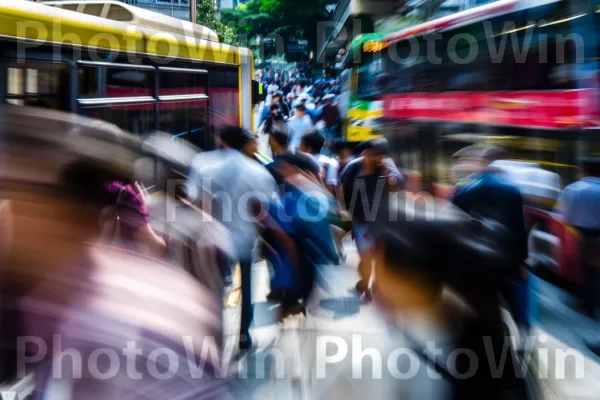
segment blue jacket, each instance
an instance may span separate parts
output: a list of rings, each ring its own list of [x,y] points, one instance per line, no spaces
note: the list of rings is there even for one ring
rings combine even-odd
[[[505,178],[504,174],[499,171],[488,170],[484,172],[472,175],[459,182],[458,189],[453,197],[452,202],[467,213],[474,214],[500,222],[513,233],[515,240],[515,262],[522,264],[528,256],[527,241],[527,233],[525,223],[522,197],[519,189]]]

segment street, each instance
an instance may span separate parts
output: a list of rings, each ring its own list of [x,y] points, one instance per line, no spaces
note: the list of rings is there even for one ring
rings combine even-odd
[[[369,395],[376,399],[399,398],[437,398],[447,387],[441,379],[430,379],[437,374],[428,367],[422,367],[418,374],[407,376],[408,369],[400,363],[399,370],[401,378],[391,376],[385,357],[394,349],[403,348],[411,349],[414,344],[408,342],[385,321],[375,303],[362,303],[353,288],[358,278],[356,270],[356,255],[352,242],[346,241],[346,249],[349,256],[346,265],[325,267],[320,274],[321,283],[309,307],[306,317],[293,317],[281,324],[275,321],[276,305],[265,301],[268,290],[268,270],[264,262],[257,263],[254,268],[253,296],[255,305],[255,318],[251,330],[259,350],[231,366],[233,377],[231,395],[236,399],[360,399]],[[543,377],[537,381],[543,399],[595,400],[600,398],[600,359],[587,349],[584,339],[599,331],[599,324],[580,313],[575,299],[547,283],[536,280],[535,290],[539,293],[539,315],[532,332],[532,371]],[[228,347],[230,353],[237,343],[237,326],[238,308],[231,308],[227,311]],[[315,364],[323,363],[322,358],[342,354],[345,347],[341,342],[347,343],[348,353],[342,358],[325,366],[325,377],[317,378],[319,367]],[[381,362],[367,349],[376,349],[381,356],[383,368],[381,374],[374,365]],[[424,338],[436,336],[407,324],[415,337],[415,332],[424,333]],[[567,354],[563,377],[559,360],[563,351]],[[583,360],[582,372],[577,370],[575,359]],[[318,347],[318,341],[330,343],[326,348]],[[285,359],[282,363],[277,359],[279,354]]]
[[[318,274],[319,283],[307,309],[307,315],[290,316],[281,323],[277,322],[277,304],[265,300],[269,290],[269,272],[265,260],[255,263],[253,269],[253,300],[255,312],[251,331],[257,350],[241,358],[236,358],[240,309],[239,295],[234,288],[226,302],[224,322],[226,340],[224,357],[230,378],[230,399],[362,399],[369,395],[374,399],[408,398],[437,399],[448,389],[447,383],[414,354],[415,343],[408,340],[385,319],[375,303],[364,303],[353,289],[357,279],[357,253],[352,241],[347,237],[344,244],[347,257],[345,263],[323,267]],[[599,324],[581,313],[576,299],[547,283],[535,279],[533,287],[539,298],[535,325],[531,333],[531,371],[537,374],[541,399],[560,400],[600,400],[600,359],[587,349],[585,340],[600,331]],[[420,321],[409,317],[403,325],[410,330],[412,338],[424,343],[438,337],[436,332]],[[33,390],[33,376],[29,377],[15,384],[3,385],[0,390],[17,390],[21,400]]]

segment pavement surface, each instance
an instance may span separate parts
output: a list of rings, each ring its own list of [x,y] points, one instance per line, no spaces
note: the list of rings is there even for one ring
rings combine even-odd
[[[264,261],[254,265],[253,298],[255,306],[255,318],[251,331],[258,349],[255,353],[241,359],[230,366],[232,377],[231,394],[234,399],[383,399],[443,399],[449,384],[414,355],[414,343],[405,339],[382,315],[375,304],[362,301],[353,289],[358,277],[356,270],[357,258],[353,244],[346,241],[345,246],[348,257],[345,265],[324,267],[320,274],[320,284],[309,305],[307,316],[292,317],[281,323],[276,322],[277,304],[266,302],[266,296],[269,291],[269,271]],[[589,400],[600,400],[600,359],[588,350],[584,340],[594,336],[600,337],[600,324],[582,314],[575,299],[547,283],[536,280],[534,285],[537,301],[537,316],[535,324],[524,344],[531,357],[529,373],[535,375],[538,394],[540,399]],[[444,336],[423,321],[407,316],[404,325],[412,332],[411,337],[423,338],[422,342],[438,339],[444,349]],[[227,342],[229,354],[234,353],[238,337],[236,333],[239,320],[239,307],[226,310]],[[412,361],[420,367],[418,373],[412,374]]]
[[[444,335],[425,321],[409,316],[394,320],[396,329],[385,319],[375,303],[365,303],[355,292],[357,257],[353,242],[345,240],[347,259],[344,265],[323,267],[319,273],[319,284],[309,304],[306,316],[300,315],[278,322],[278,305],[265,300],[269,289],[269,270],[264,260],[253,265],[253,299],[255,315],[251,331],[258,350],[239,359],[236,355],[240,311],[239,292],[234,288],[225,300],[225,354],[231,379],[230,399],[340,399],[344,400],[361,399],[443,399],[448,390],[448,383],[414,354],[415,342],[407,341],[400,331],[404,327],[423,343],[435,339],[444,352]],[[600,400],[600,359],[588,350],[584,340],[600,336],[600,324],[582,314],[577,301],[566,293],[544,282],[536,281],[533,287],[537,300],[537,318],[530,337],[531,365],[530,372],[537,376],[539,399],[560,400]],[[33,390],[32,376],[14,384],[0,386],[0,400],[4,391],[17,393],[14,399],[24,399]]]

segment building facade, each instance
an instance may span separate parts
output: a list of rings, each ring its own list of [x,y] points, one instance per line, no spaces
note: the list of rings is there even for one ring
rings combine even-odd
[[[184,20],[190,20],[190,0],[116,0],[123,3],[146,9],[155,12]],[[32,0],[41,3],[45,0]]]
[[[490,2],[495,0],[339,0],[330,14],[330,19],[319,32],[319,40],[317,46],[317,61],[326,64],[342,57],[349,45],[356,36],[360,34],[378,32],[392,32],[434,19],[448,15]]]
[[[217,1],[217,5],[219,10],[232,9],[236,8],[238,5],[246,3],[249,0],[215,0]]]

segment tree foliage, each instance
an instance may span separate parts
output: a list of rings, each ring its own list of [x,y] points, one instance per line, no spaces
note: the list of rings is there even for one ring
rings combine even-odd
[[[287,44],[291,37],[306,39],[310,48],[316,48],[318,23],[327,20],[326,5],[336,1],[332,0],[306,0],[298,1],[276,0],[250,0],[232,10],[224,10],[221,16],[223,21],[234,29],[238,35],[243,38],[242,42],[250,42],[257,36],[265,37],[274,34],[279,35]]]
[[[218,11],[213,0],[198,0],[197,7],[197,23],[205,26],[216,32],[221,42],[226,44],[235,45],[239,45],[238,37],[238,33],[236,29],[218,18]]]

